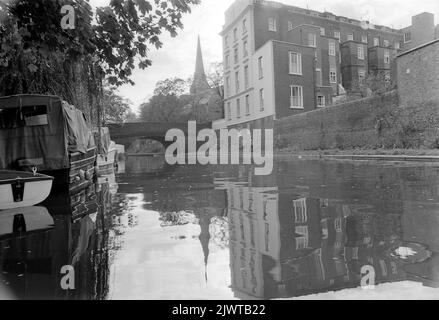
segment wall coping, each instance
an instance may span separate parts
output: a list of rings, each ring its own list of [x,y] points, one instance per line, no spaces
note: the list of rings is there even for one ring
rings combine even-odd
[[[385,97],[398,94],[398,90],[394,90],[387,92],[380,95],[369,97],[364,98],[356,100],[349,101],[344,103],[317,109],[302,113],[296,114],[291,116],[278,119],[274,120],[278,122],[283,120],[295,118],[300,117],[304,117],[310,114],[317,113],[326,112],[324,111],[336,108],[341,108],[348,105],[355,103],[358,103],[375,99],[381,97]]]
[[[435,40],[429,42],[416,47],[404,52],[397,55],[396,58],[399,58],[403,56],[413,52],[421,49],[428,46],[436,43],[439,42],[439,39],[435,39]]]

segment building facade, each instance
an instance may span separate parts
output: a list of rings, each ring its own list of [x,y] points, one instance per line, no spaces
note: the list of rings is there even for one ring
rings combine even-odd
[[[383,74],[388,81],[393,80],[393,60],[400,51],[408,49],[408,36],[413,45],[435,35],[437,31],[429,16],[428,25],[433,26],[432,33],[420,36],[417,30],[425,25],[422,18],[413,18],[413,25],[405,31],[411,35],[404,36],[404,30],[397,30],[335,15],[328,12],[322,13],[269,1],[253,0],[237,0],[225,13],[225,24],[222,32],[224,53],[225,118],[214,123],[214,128],[226,127],[243,128],[270,128],[276,119],[331,105],[335,99],[347,91],[354,92],[369,74]]]

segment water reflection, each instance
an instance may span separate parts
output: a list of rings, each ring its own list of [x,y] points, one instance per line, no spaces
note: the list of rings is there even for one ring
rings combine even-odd
[[[13,299],[106,299],[108,295],[108,285],[110,260],[110,229],[113,225],[109,220],[116,189],[115,174],[101,178],[98,183],[76,194],[58,194],[40,206],[0,212],[0,273],[0,298]],[[63,276],[61,272],[63,266],[73,266],[75,271],[74,290],[63,290],[61,286],[61,280]],[[16,226],[19,219],[21,228]]]
[[[99,178],[96,184],[78,194],[54,197],[39,207],[0,213],[0,294],[14,298],[83,299],[142,298],[153,299],[234,298],[257,299],[288,298],[342,291],[360,287],[365,270],[372,270],[376,276],[376,284],[410,281],[429,287],[439,287],[439,168],[430,166],[368,164],[313,161],[277,161],[272,176],[254,176],[254,168],[247,166],[190,166],[168,167],[158,158],[131,157],[119,165],[119,173]],[[75,290],[61,290],[61,267],[70,264],[75,268]],[[399,292],[394,289],[386,289],[388,298]]]
[[[376,275],[376,284],[408,280],[421,281],[425,285],[437,287],[439,283],[438,244],[437,229],[439,225],[438,196],[438,168],[398,168],[312,162],[279,162],[277,166],[277,174],[269,177],[253,177],[250,168],[240,167],[228,175],[239,179],[218,179],[217,188],[226,190],[228,201],[232,287],[238,298],[286,298],[359,287],[364,274],[363,268],[371,266]],[[409,252],[408,256],[397,255],[402,250]]]

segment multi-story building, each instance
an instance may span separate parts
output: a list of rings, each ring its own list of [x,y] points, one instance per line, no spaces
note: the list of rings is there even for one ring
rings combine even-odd
[[[225,127],[246,128],[265,128],[273,126],[273,120],[331,105],[335,98],[346,91],[356,91],[358,84],[371,73],[375,74],[383,72],[389,81],[392,76],[393,59],[398,51],[406,50],[409,36],[413,45],[435,35],[439,30],[434,28],[430,14],[422,14],[419,18],[413,17],[413,25],[406,30],[397,30],[335,15],[328,12],[323,13],[274,2],[258,0],[237,0],[225,13],[225,23],[222,33],[224,50],[225,92],[225,119],[214,123],[215,128]],[[424,26],[423,15],[428,15],[429,35],[420,37],[418,30]]]

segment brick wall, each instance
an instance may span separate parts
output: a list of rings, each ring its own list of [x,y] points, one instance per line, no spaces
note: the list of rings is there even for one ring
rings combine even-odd
[[[409,106],[421,102],[430,101],[439,102],[439,40],[418,49],[413,50],[399,56],[396,61],[397,65],[397,77],[399,96],[402,105]]]
[[[284,148],[288,148],[300,150],[311,150],[341,148],[340,149],[381,147],[389,137],[387,131],[381,131],[381,119],[393,109],[398,106],[398,96],[395,91],[385,95],[377,97],[363,99],[336,106],[321,109],[285,118],[281,119],[275,121],[275,144],[278,149]]]

